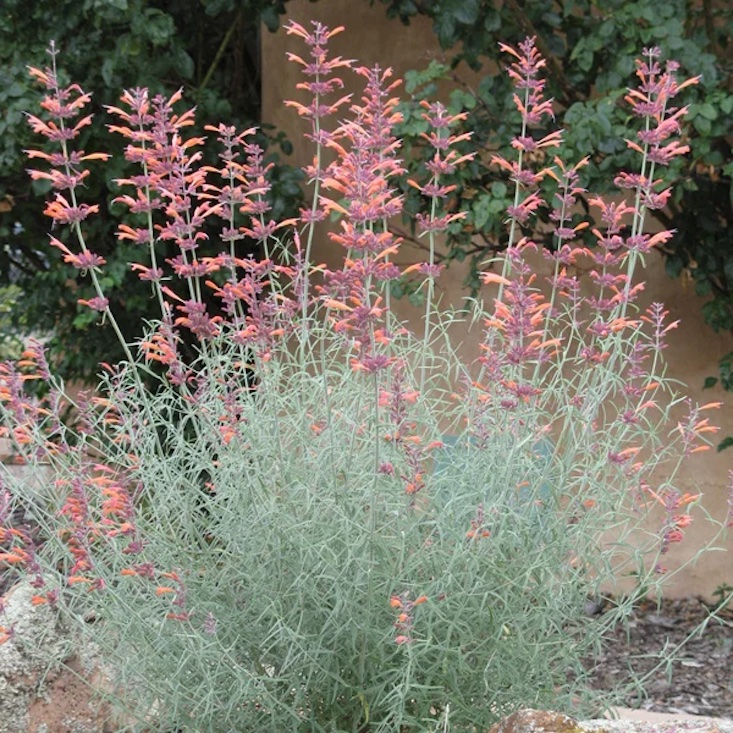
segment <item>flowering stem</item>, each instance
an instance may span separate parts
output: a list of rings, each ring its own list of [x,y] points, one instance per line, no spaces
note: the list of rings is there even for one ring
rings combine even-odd
[[[151,205],[151,195],[149,179],[149,171],[147,161],[147,156],[143,154],[142,159],[143,174],[145,181],[145,197],[147,202],[146,225],[147,223],[149,242],[149,251],[151,262],[151,267],[153,271],[158,271],[157,255],[155,249],[156,239],[154,229]],[[153,288],[156,294],[161,312],[161,318],[165,318],[166,309],[162,291],[159,280],[153,280]],[[141,143],[142,150],[146,152],[146,142],[142,138]],[[144,132],[142,121],[139,125],[139,131]]]
[[[517,161],[518,171],[515,181],[514,201],[513,206],[515,210],[519,207],[520,202],[521,186],[519,175],[522,171],[523,163],[523,149],[519,148]],[[507,248],[513,247],[515,243],[517,221],[516,217],[512,217],[510,225],[509,236]],[[511,268],[511,263],[509,257],[504,256],[502,266],[502,278],[508,278]],[[522,114],[522,124],[521,137],[525,138],[527,134],[527,122],[526,115]],[[530,89],[526,87],[524,93],[524,103],[525,109],[528,107],[530,99]],[[500,282],[497,298],[498,302],[502,302],[503,296],[504,285]]]
[[[435,262],[435,234],[432,229],[428,232],[429,244],[429,273],[427,279],[426,308],[425,307],[423,348],[421,362],[420,393],[424,390],[425,382],[431,331],[431,314],[434,292],[434,282],[433,269]],[[432,196],[430,220],[434,221],[436,217],[438,201],[438,196]],[[438,176],[433,176],[433,182],[437,187],[438,183]]]
[[[109,321],[125,354],[129,364],[134,364],[134,360],[128,345],[112,312],[107,302],[104,308],[104,315]],[[97,298],[106,303],[106,299],[94,267],[89,267],[89,273]],[[89,251],[86,245],[85,237],[82,232],[80,222],[75,222],[73,228],[74,232],[81,247],[83,253],[87,254]],[[71,187],[70,191],[71,203],[74,208],[78,207],[78,202],[76,196],[75,189]],[[62,145],[64,157],[68,159],[66,142],[62,140]],[[69,173],[68,164],[65,164],[67,168],[67,173]]]
[[[307,337],[307,316],[309,297],[310,273],[310,265],[315,229],[315,219],[319,206],[319,202],[321,175],[322,145],[320,137],[320,116],[316,114],[313,121],[316,142],[315,165],[315,178],[313,186],[313,197],[311,207],[311,214],[306,241],[304,260],[304,276],[302,310],[302,320],[301,341]],[[315,101],[315,109],[319,110],[320,100],[320,95],[317,90],[314,97]],[[315,75],[316,85],[319,81],[319,74]]]

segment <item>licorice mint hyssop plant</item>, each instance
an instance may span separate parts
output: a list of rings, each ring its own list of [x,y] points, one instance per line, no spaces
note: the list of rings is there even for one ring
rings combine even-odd
[[[681,540],[700,497],[675,489],[675,474],[685,456],[706,448],[707,408],[687,402],[666,379],[662,354],[670,324],[662,304],[639,307],[635,267],[669,232],[644,233],[645,213],[667,201],[662,169],[686,149],[678,139],[685,109],[672,106],[680,89],[673,62],[662,67],[657,49],[645,50],[627,100],[642,129],[628,135],[640,167],[615,179],[627,200],[593,198],[595,247],[585,247],[577,206],[583,165],[556,157],[540,170],[527,162],[561,146],[561,132],[543,132],[553,117],[532,38],[507,51],[522,133],[492,161],[507,173],[516,191],[507,222],[508,247],[502,262],[485,264],[486,305],[474,302],[468,315],[442,311],[435,298],[437,238],[463,218],[452,204],[451,174],[475,154],[457,116],[438,103],[426,105],[424,143],[434,149],[422,179],[409,182],[432,202],[431,215],[414,221],[431,254],[426,262],[404,266],[389,222],[401,213],[397,85],[388,69],[358,67],[327,52],[334,30],[290,24],[286,30],[306,43],[308,54],[288,56],[303,68],[305,101],[290,102],[306,123],[317,154],[308,169],[313,205],[291,221],[271,218],[267,161],[245,133],[223,125],[205,128],[221,145],[219,166],[203,165],[200,138],[185,136],[195,112],[177,110],[181,95],[151,97],[145,89],[127,90],[110,114],[111,128],[126,139],[127,172],[113,205],[129,212],[117,238],[140,248],[132,267],[151,285],[151,311],[158,310],[120,364],[102,364],[98,387],[72,398],[51,372],[40,343],[30,342],[20,362],[0,366],[2,429],[33,482],[4,473],[0,497],[0,561],[27,574],[36,591],[34,603],[51,605],[69,621],[94,611],[95,623],[86,627],[115,671],[126,713],[162,731],[361,731],[484,730],[498,717],[524,704],[596,713],[601,702],[588,690],[581,662],[628,606],[678,568],[664,568],[668,546]],[[49,179],[55,192],[46,209],[63,262],[91,278],[96,294],[82,303],[116,329],[104,292],[104,261],[85,238],[85,222],[100,206],[82,201],[87,164],[101,164],[110,156],[77,149],[90,96],[76,85],[60,86],[53,46],[51,68],[30,70],[46,89],[42,116],[28,119],[49,147],[29,151],[33,177]],[[543,204],[536,184],[548,175],[558,183],[552,207],[556,244],[548,287],[531,268],[533,213]],[[425,302],[424,326],[416,334],[391,311],[390,284],[402,277],[420,278]],[[586,598],[614,589],[613,578],[636,576],[619,608],[599,618],[583,615]],[[447,328],[461,317],[472,324],[482,352],[476,363],[461,363]],[[344,252],[343,265],[334,271],[314,261],[316,239],[326,237]],[[339,95],[342,75],[356,71],[366,86],[359,102]],[[216,232],[222,244],[217,257],[200,256],[200,243]],[[261,258],[242,258],[238,246],[245,236],[260,243]],[[49,387],[43,400],[25,388],[39,378]],[[30,525],[10,525],[9,516],[23,508]],[[686,416],[670,424],[670,408],[683,405]],[[195,344],[195,357],[183,358],[182,341]],[[590,263],[588,284],[577,275],[580,263]],[[4,625],[0,638],[13,644],[13,626]]]

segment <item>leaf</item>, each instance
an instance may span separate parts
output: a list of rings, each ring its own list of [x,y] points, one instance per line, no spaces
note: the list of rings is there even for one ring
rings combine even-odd
[[[404,296],[405,292],[401,280],[394,280],[388,283],[390,295],[396,299],[400,299]]]
[[[665,269],[668,276],[672,278],[679,277],[684,267],[682,260],[678,257],[672,255],[667,257],[665,261]]]
[[[489,207],[490,212],[495,215],[504,214],[506,210],[508,202],[506,200],[502,199],[495,198],[490,202]]]
[[[712,388],[717,384],[719,380],[715,377],[710,376],[705,379],[703,386],[703,389],[708,389]]]
[[[261,20],[269,31],[274,33],[278,30],[280,23],[280,18],[279,14],[274,6],[266,6],[262,11],[260,16]]]
[[[138,56],[142,50],[142,45],[138,37],[134,36],[131,34],[125,34],[119,38],[117,46],[120,56],[124,57],[127,56]]]
[[[287,139],[283,139],[280,144],[280,149],[284,155],[292,155],[293,151],[293,146],[291,142]]]
[[[501,26],[501,15],[493,8],[489,8],[486,16],[484,20],[484,28],[488,33],[493,33],[499,30]]]
[[[452,11],[453,17],[460,23],[467,25],[472,25],[477,21],[479,12],[479,0],[454,0],[454,5]]]
[[[456,89],[451,92],[450,97],[450,101],[448,107],[450,113],[455,114],[460,113],[466,110],[471,110],[475,108],[476,104],[476,98],[471,94],[461,89]]]
[[[421,290],[417,290],[409,293],[408,300],[412,306],[417,307],[423,307],[425,300],[425,295]]]
[[[450,70],[448,66],[432,59],[427,67],[421,70],[411,70],[405,73],[405,91],[412,95],[421,87],[431,82],[445,78]]]
[[[727,257],[724,262],[723,269],[724,274],[726,279],[731,283],[733,283],[733,259]]]
[[[709,295],[712,289],[711,283],[706,279],[696,279],[695,286],[695,291],[697,295],[701,296],[705,296]]]
[[[474,216],[474,226],[476,230],[482,230],[488,221],[492,214],[490,207],[492,197],[486,194],[485,194],[478,197],[474,202],[472,208]]]
[[[18,82],[14,82],[4,91],[8,97],[21,97],[28,91],[27,86]]]
[[[447,13],[443,13],[436,18],[433,24],[433,29],[442,48],[448,48],[452,46],[457,42],[457,38],[454,18]]]
[[[31,187],[35,195],[40,196],[45,196],[51,189],[52,185],[51,181],[41,179],[32,181]]]
[[[175,32],[175,24],[172,17],[166,13],[156,9],[149,9],[145,14],[144,28],[145,26],[145,34],[154,46],[162,46],[168,43]]]
[[[466,251],[462,248],[453,248],[449,254],[449,258],[458,262],[464,262],[466,255]]]
[[[708,120],[712,121],[716,119],[718,115],[717,111],[713,105],[709,103],[704,103],[698,107],[698,111],[700,115]]]
[[[580,69],[585,72],[588,72],[592,66],[593,62],[593,53],[590,48],[589,44],[585,37],[581,38],[573,49],[570,55],[570,60],[575,61]]]
[[[195,70],[195,65],[191,56],[183,48],[179,48],[174,51],[173,57],[174,61],[174,67],[178,74],[184,79],[188,80],[193,79]]]
[[[491,190],[494,196],[498,198],[502,198],[506,196],[507,192],[507,185],[502,181],[497,181],[492,184]]]
[[[709,135],[712,128],[711,121],[705,117],[700,114],[695,119],[693,124],[697,131],[703,135]]]
[[[105,59],[101,67],[101,74],[103,80],[108,87],[112,87],[115,71],[115,62],[114,57],[110,56]]]
[[[733,436],[728,436],[720,442],[717,447],[717,451],[720,452],[732,446],[733,446]]]
[[[575,61],[583,52],[585,48],[585,41],[583,37],[581,37],[578,42],[573,48],[569,57],[570,61]]]

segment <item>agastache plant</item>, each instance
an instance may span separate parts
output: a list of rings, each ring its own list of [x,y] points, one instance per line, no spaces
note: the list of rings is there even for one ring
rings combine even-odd
[[[497,329],[505,344],[499,355],[512,365],[512,378],[498,381],[514,395],[501,403],[512,410],[522,401],[541,396],[537,381],[540,365],[548,360],[547,349],[559,347],[565,358],[560,364],[576,363],[577,373],[590,378],[586,384],[579,378],[566,385],[573,391],[568,407],[583,407],[581,419],[568,421],[558,440],[579,423],[586,423],[591,431],[597,430],[595,415],[616,389],[607,389],[609,375],[624,374],[623,399],[632,401],[620,413],[621,424],[638,423],[642,411],[659,408],[654,399],[658,385],[654,378],[666,334],[678,324],[663,322],[667,313],[660,304],[653,304],[636,320],[625,316],[643,288],[643,283],[632,284],[637,258],[668,240],[672,233],[641,234],[647,206],[663,205],[670,191],[654,192],[663,182],[651,179],[655,164],[667,164],[672,157],[685,153],[688,148],[668,139],[680,129],[678,120],[686,110],[669,107],[668,100],[697,79],[678,84],[672,75],[678,66],[671,62],[663,75],[656,61],[659,49],[644,50],[645,60],[637,63],[640,88],[630,90],[627,99],[636,114],[644,119],[644,129],[637,134],[642,145],[628,140],[628,146],[641,154],[641,174],[620,173],[614,181],[621,188],[632,188],[635,198],[631,204],[591,196],[590,203],[599,210],[601,227],[593,229],[597,245],[589,249],[578,242],[579,233],[588,227],[588,222],[571,223],[577,195],[586,192],[578,184],[578,171],[585,165],[586,159],[569,168],[556,156],[553,167],[535,173],[523,167],[523,153],[543,147],[560,145],[560,135],[554,132],[534,140],[530,130],[546,115],[552,115],[551,102],[543,97],[544,82],[537,76],[543,65],[530,38],[516,50],[501,46],[516,59],[508,70],[518,89],[514,100],[522,116],[522,134],[511,143],[519,154],[513,163],[494,155],[493,162],[510,171],[516,187],[515,204],[509,208],[510,240],[502,276],[486,273],[484,282],[498,282],[501,287],[494,318],[489,320],[486,351],[494,355]],[[514,232],[517,225],[530,229],[532,215],[541,201],[536,191],[522,198],[521,188],[536,185],[547,174],[559,183],[551,218],[555,224],[556,251],[545,256],[556,261],[549,304],[538,292],[531,293],[525,286],[534,276],[524,262],[523,252],[536,246],[526,237],[515,244]],[[654,326],[653,343],[634,342],[622,365],[617,361],[622,350],[614,348],[625,332],[637,330],[644,321]],[[568,268],[591,259],[590,279],[597,285],[594,295],[581,300],[579,278],[568,274]],[[566,299],[571,330],[563,340],[549,328],[556,323],[558,297]],[[607,451],[609,461],[624,466],[641,447]],[[591,337],[575,347],[573,333],[582,328]],[[693,450],[706,450],[709,446],[696,443],[699,433],[681,431],[692,439]],[[713,433],[717,428],[696,422],[692,411],[687,421]],[[497,375],[496,357],[482,359]],[[526,379],[525,363],[535,364],[531,379]],[[504,275],[513,268],[517,274],[510,282]],[[635,471],[642,471],[643,464],[633,464]],[[663,533],[665,548],[670,533]],[[625,228],[631,218],[631,233]],[[651,358],[651,369],[644,364]]]
[[[344,268],[339,272],[325,271],[322,290],[324,301],[336,314],[334,321],[336,330],[347,335],[356,352],[351,362],[354,370],[375,373],[389,365],[391,359],[385,348],[391,339],[383,305],[383,297],[377,293],[376,284],[399,277],[401,271],[390,264],[389,255],[397,251],[398,241],[385,225],[385,221],[401,212],[402,201],[390,180],[402,171],[396,158],[399,143],[390,132],[397,119],[395,109],[398,100],[388,97],[396,85],[387,85],[391,72],[361,67],[355,71],[367,81],[362,105],[351,105],[353,119],[340,125],[326,145],[338,156],[328,168],[322,185],[328,193],[339,198],[322,195],[321,204],[325,211],[341,214],[340,229],[330,234],[330,239],[345,249]]]
[[[204,127],[222,146],[217,165],[203,165],[192,109],[179,110],[181,93],[151,97],[146,89],[125,90],[109,126],[125,138],[126,173],[115,203],[130,213],[117,238],[141,252],[131,266],[150,286],[158,311],[122,363],[103,365],[97,389],[71,398],[46,361],[42,344],[31,341],[18,364],[0,364],[0,428],[31,481],[4,471],[0,485],[0,566],[25,575],[36,603],[78,622],[90,610],[98,620],[88,632],[118,673],[119,696],[140,724],[194,731],[266,730],[419,731],[449,720],[458,728],[487,729],[496,718],[523,705],[590,711],[609,702],[593,696],[582,661],[636,601],[676,571],[667,550],[681,540],[703,498],[675,486],[681,463],[708,447],[708,408],[678,398],[664,375],[662,352],[673,324],[661,304],[639,307],[634,263],[669,234],[644,234],[644,211],[667,200],[653,170],[685,150],[674,139],[685,113],[667,102],[690,82],[676,83],[674,65],[661,72],[653,51],[639,65],[640,86],[627,96],[645,128],[630,146],[642,155],[640,173],[620,173],[616,183],[632,190],[632,202],[611,202],[592,195],[598,222],[581,221],[576,211],[585,160],[571,165],[559,154],[540,171],[528,167],[529,152],[561,146],[560,131],[536,132],[553,114],[533,39],[507,50],[522,124],[510,155],[492,160],[515,181],[515,198],[507,213],[509,244],[500,272],[487,267],[483,279],[494,304],[473,313],[483,329],[477,361],[464,364],[447,329],[457,320],[434,301],[439,235],[462,216],[450,210],[451,174],[474,155],[445,106],[425,103],[426,141],[434,150],[423,175],[410,182],[433,206],[415,225],[429,239],[428,262],[400,264],[400,243],[389,223],[401,210],[397,82],[389,69],[362,67],[329,53],[329,40],[341,30],[290,23],[287,32],[307,45],[307,55],[288,54],[304,71],[307,100],[287,103],[306,121],[315,159],[306,171],[314,201],[296,220],[276,221],[269,206],[269,163],[250,135],[221,123]],[[56,192],[46,209],[63,262],[91,279],[96,295],[79,303],[116,327],[101,285],[105,264],[85,238],[85,222],[100,205],[81,201],[87,163],[104,163],[108,155],[72,149],[89,117],[79,117],[90,97],[77,86],[59,86],[54,48],[50,69],[30,71],[46,88],[45,115],[28,121],[54,148],[28,152],[50,167],[30,174],[50,180]],[[538,274],[531,235],[544,178],[557,182],[551,216],[556,244],[546,284]],[[423,277],[426,302],[421,335],[397,320],[389,297],[392,282],[415,271]],[[315,240],[328,217],[334,219],[327,241],[343,250],[343,265],[332,269],[313,263]],[[609,613],[592,619],[583,613],[587,597],[620,590],[626,594]],[[336,96],[348,71],[365,84],[360,100]],[[202,257],[200,244],[217,231],[221,251]],[[13,625],[0,622],[0,642],[15,644]],[[242,251],[244,238],[258,242],[259,258]],[[44,398],[28,387],[39,380],[49,387]],[[590,248],[581,239],[590,227],[597,242]],[[639,582],[629,588],[618,585],[629,574]]]

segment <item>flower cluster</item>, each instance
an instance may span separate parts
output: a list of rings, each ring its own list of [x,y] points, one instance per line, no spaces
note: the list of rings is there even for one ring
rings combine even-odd
[[[521,116],[521,133],[512,140],[512,147],[519,152],[517,160],[511,162],[500,155],[492,155],[491,162],[510,173],[510,178],[515,184],[514,203],[506,210],[512,223],[509,241],[509,247],[515,244],[515,225],[526,226],[530,218],[544,202],[536,189],[547,173],[546,169],[535,171],[526,165],[525,153],[533,153],[548,148],[559,147],[561,143],[561,132],[554,131],[537,140],[531,135],[531,129],[539,125],[547,117],[554,118],[551,100],[545,98],[544,91],[547,82],[539,75],[546,63],[537,50],[534,38],[528,38],[519,45],[518,50],[501,43],[499,48],[516,59],[509,67],[507,72],[514,82],[517,91],[514,95],[514,102]],[[523,189],[529,192],[523,195]]]
[[[65,262],[82,271],[90,271],[96,294],[89,304],[94,310],[107,311],[107,303],[96,275],[96,269],[105,263],[104,259],[88,249],[80,225],[90,216],[99,212],[99,204],[90,205],[78,202],[76,192],[90,172],[84,165],[87,161],[107,161],[111,155],[101,152],[87,153],[83,150],[72,150],[70,145],[91,122],[92,115],[80,116],[92,98],[75,83],[62,88],[58,79],[56,65],[57,50],[52,42],[49,51],[53,64],[45,69],[29,68],[30,74],[40,82],[48,92],[40,104],[50,119],[46,122],[33,115],[28,115],[28,121],[33,130],[57,146],[57,150],[51,152],[35,149],[26,151],[30,160],[45,160],[51,167],[50,171],[30,169],[29,174],[33,180],[49,180],[55,193],[53,200],[48,203],[44,212],[57,224],[70,226],[76,234],[80,247],[79,253],[72,253],[57,237],[51,237],[51,244],[61,250]]]
[[[392,71],[361,67],[356,72],[367,80],[362,103],[351,105],[353,119],[340,125],[326,145],[337,154],[336,160],[327,168],[323,188],[338,199],[323,195],[320,202],[323,210],[341,216],[340,231],[329,233],[330,238],[347,252],[342,269],[338,271],[326,270],[321,291],[324,303],[336,312],[334,328],[348,337],[356,353],[352,360],[354,370],[374,373],[387,367],[391,361],[385,349],[392,337],[385,315],[382,297],[374,293],[374,283],[387,283],[401,275],[401,271],[388,258],[396,252],[400,242],[387,228],[386,221],[402,211],[402,197],[398,194],[392,181],[402,170],[397,154],[399,145],[391,130],[399,119],[396,109],[398,100],[391,96],[398,82],[389,83]]]
[[[670,159],[688,150],[669,138],[681,132],[679,122],[687,110],[670,107],[668,102],[682,89],[698,81],[697,77],[678,84],[674,74],[679,65],[670,62],[663,73],[657,61],[659,49],[644,50],[645,60],[637,62],[638,89],[630,89],[626,99],[635,114],[645,120],[645,128],[638,135],[639,143],[627,143],[641,155],[640,173],[621,173],[614,181],[621,190],[630,188],[635,198],[630,202],[590,195],[587,202],[598,212],[592,232],[596,242],[590,249],[580,239],[589,222],[575,220],[578,197],[587,194],[579,179],[587,158],[570,167],[556,156],[552,166],[536,171],[526,168],[526,154],[561,145],[561,134],[554,131],[535,141],[528,131],[546,117],[552,117],[551,102],[544,98],[543,64],[530,38],[516,50],[502,44],[501,48],[515,58],[508,71],[516,86],[515,103],[522,117],[523,132],[511,143],[517,152],[515,161],[494,155],[492,162],[508,172],[515,183],[515,202],[507,211],[510,223],[509,242],[502,275],[484,272],[483,281],[500,287],[493,315],[485,321],[481,375],[467,388],[475,394],[471,430],[481,446],[498,426],[488,405],[495,402],[512,414],[523,404],[538,407],[546,400],[536,378],[558,353],[570,358],[589,378],[575,383],[568,400],[594,433],[599,402],[593,395],[608,369],[618,369],[623,406],[616,415],[620,426],[638,426],[650,410],[660,409],[655,399],[660,384],[653,375],[668,332],[678,324],[666,322],[667,310],[655,302],[636,319],[628,316],[644,286],[632,281],[638,258],[673,237],[669,229],[650,234],[643,232],[645,210],[665,205],[670,190],[655,192],[661,182],[654,179],[654,166],[668,164]],[[534,275],[524,256],[536,248],[526,237],[515,243],[515,224],[530,228],[537,208],[544,203],[536,186],[548,175],[558,183],[550,219],[555,225],[555,250],[543,254],[555,263],[550,301],[533,285]],[[648,485],[639,476],[647,474],[645,463],[633,460],[640,448],[622,441],[606,452],[608,466],[620,470],[630,481],[643,483],[648,498]],[[709,448],[697,441],[703,433],[716,431],[706,420],[697,418],[698,409],[691,406],[686,422],[679,427],[684,455]],[[679,537],[690,516],[669,515],[660,533],[663,548]],[[583,297],[577,265],[591,261],[587,271],[595,290]],[[673,490],[660,488],[663,503],[678,508]],[[590,338],[573,348],[572,333],[582,328]],[[623,339],[630,341],[623,364],[614,361]],[[564,333],[555,326],[566,312],[571,328]],[[649,340],[636,338],[644,324],[652,328]],[[536,189],[522,199],[521,189]]]
[[[395,643],[399,645],[410,644],[414,642],[414,638],[412,634],[414,625],[414,609],[428,600],[427,596],[422,595],[413,601],[410,598],[410,594],[406,592],[399,595],[392,596],[390,600],[390,606],[398,612],[397,620],[395,621],[394,626],[398,633],[395,637]]]
[[[417,495],[425,488],[425,478],[427,462],[432,451],[443,446],[440,441],[432,441],[426,445],[417,430],[417,425],[409,418],[409,407],[419,399],[419,392],[408,387],[405,382],[405,364],[396,361],[391,367],[391,383],[380,391],[379,406],[385,411],[390,430],[383,438],[398,450],[405,465],[405,470],[397,472],[392,462],[384,462],[380,468],[381,472],[390,475],[398,475],[401,480],[411,508],[416,506]]]
[[[296,88],[308,92],[312,97],[308,105],[291,100],[285,102],[286,106],[293,107],[299,115],[310,122],[311,130],[305,135],[314,142],[319,150],[333,138],[327,130],[323,130],[321,124],[324,118],[334,114],[349,101],[350,96],[346,95],[331,103],[324,103],[324,97],[344,87],[343,80],[334,73],[338,70],[351,68],[353,62],[339,57],[330,58],[328,52],[328,44],[331,38],[344,31],[343,26],[331,29],[319,22],[314,22],[310,31],[292,20],[285,27],[287,34],[301,37],[309,48],[310,60],[308,61],[289,51],[287,55],[289,60],[300,65],[307,80],[298,84]],[[320,180],[322,173],[318,157],[309,171],[311,180]]]

